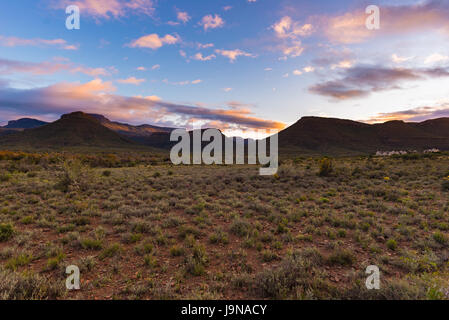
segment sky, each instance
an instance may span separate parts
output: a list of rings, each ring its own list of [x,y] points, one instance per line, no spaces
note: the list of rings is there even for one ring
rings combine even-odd
[[[63,114],[75,111],[103,114],[111,120],[131,123],[178,127],[188,127],[193,124],[221,128],[225,133],[252,136],[280,130],[306,116],[336,117],[372,123],[393,120],[420,121],[449,115],[449,0],[399,0],[395,1],[317,0],[312,1],[290,0],[98,0],[2,0],[0,4],[0,125],[21,117],[31,117],[49,121],[56,120]],[[74,4],[80,9],[80,28],[68,30],[66,7]],[[366,9],[370,4],[379,7],[379,29],[367,28],[366,21],[373,23]]]

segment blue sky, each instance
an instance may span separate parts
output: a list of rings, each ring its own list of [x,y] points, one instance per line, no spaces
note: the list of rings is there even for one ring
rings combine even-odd
[[[379,1],[375,3],[380,9],[380,30],[368,30],[365,25],[367,1],[214,0],[179,1],[171,0],[81,0],[75,1],[53,0],[4,0],[0,4],[0,122],[27,115],[50,121],[56,119],[63,113],[78,110],[103,114],[112,119],[136,124],[145,123],[164,125],[185,126],[194,121],[235,133],[252,135],[255,130],[268,129],[278,130],[297,121],[300,117],[311,115],[345,118],[375,122],[396,119],[413,121],[449,115],[449,53],[447,47],[449,36],[449,1]],[[81,29],[67,31],[65,7],[75,3],[80,9]]]

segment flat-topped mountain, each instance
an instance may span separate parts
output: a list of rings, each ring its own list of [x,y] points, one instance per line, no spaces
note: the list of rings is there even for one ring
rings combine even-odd
[[[36,128],[30,129],[0,137],[0,145],[14,145],[38,147],[56,147],[79,146],[116,147],[130,146],[134,143],[104,126],[95,118],[87,114],[80,112],[74,112],[74,113],[63,115],[59,120]]]
[[[449,151],[449,118],[444,118],[429,120],[419,123],[409,123],[401,121],[391,121],[380,124],[369,124],[348,120],[314,117],[305,117],[279,133],[279,144],[282,151],[287,152],[297,150],[309,151],[322,154],[349,153],[371,153],[380,150],[405,149],[420,149],[437,148]]]

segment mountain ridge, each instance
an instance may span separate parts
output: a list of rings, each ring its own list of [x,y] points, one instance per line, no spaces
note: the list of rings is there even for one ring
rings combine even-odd
[[[440,118],[416,122],[407,122],[399,120],[388,121],[384,123],[370,124],[346,119],[315,117],[303,117],[287,128],[278,133],[280,154],[310,154],[333,155],[370,154],[380,151],[403,150],[421,150],[435,148],[443,150],[449,150],[449,118]],[[149,125],[134,126],[129,124],[111,121],[103,115],[78,112],[62,115],[59,120],[33,128],[9,129],[4,127],[0,128],[0,145],[28,145],[61,147],[70,146],[129,147],[147,146],[165,149],[169,149],[174,143],[170,141],[170,134],[175,128],[160,127]],[[37,123],[30,118],[21,118],[28,120],[21,124]]]

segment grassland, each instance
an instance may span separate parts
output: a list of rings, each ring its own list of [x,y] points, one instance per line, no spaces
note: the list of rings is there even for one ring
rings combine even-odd
[[[284,159],[276,176],[260,177],[256,166],[171,166],[164,157],[141,154],[72,156],[67,154],[30,154],[14,152],[0,152],[0,299],[343,299],[449,299],[449,154],[389,158],[353,157],[330,161],[313,158]],[[76,264],[81,270],[81,290],[68,292],[65,288],[65,267]],[[365,286],[367,265],[378,265],[381,271],[381,290],[367,290]]]

